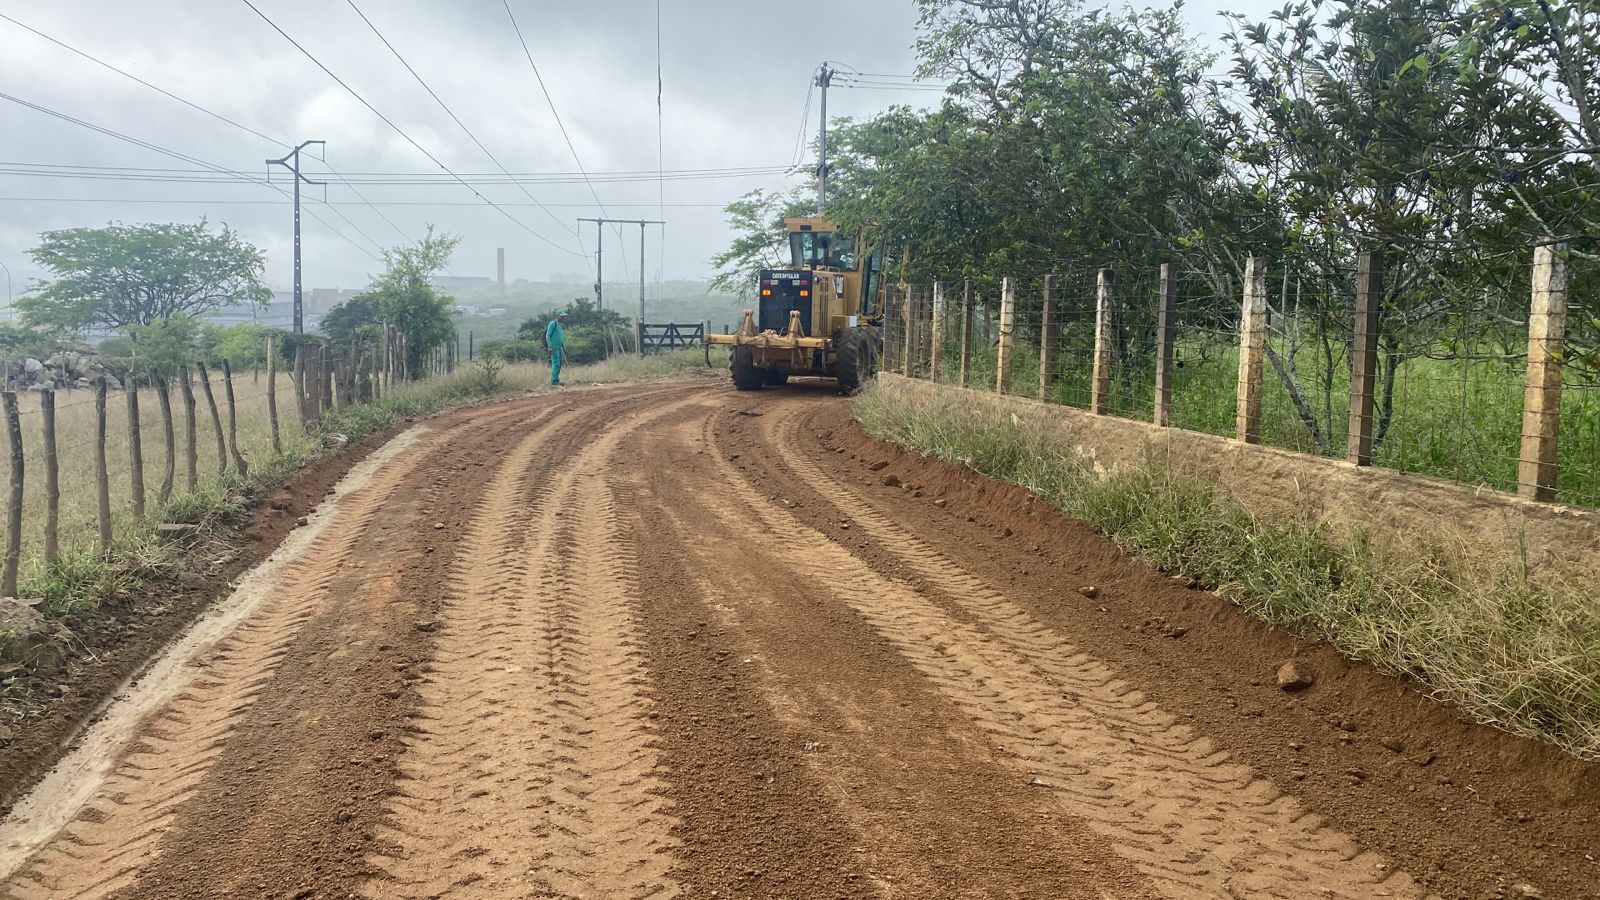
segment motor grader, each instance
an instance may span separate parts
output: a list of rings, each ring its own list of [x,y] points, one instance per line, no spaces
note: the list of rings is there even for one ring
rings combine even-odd
[[[789,266],[760,270],[757,310],[746,310],[741,325],[735,334],[706,336],[707,345],[729,345],[731,377],[736,389],[746,391],[784,384],[790,376],[809,375],[836,378],[842,393],[857,393],[877,371],[882,349],[882,291],[884,279],[880,252],[862,253],[860,235],[841,235],[833,224],[819,217],[792,217],[784,219],[791,257]]]

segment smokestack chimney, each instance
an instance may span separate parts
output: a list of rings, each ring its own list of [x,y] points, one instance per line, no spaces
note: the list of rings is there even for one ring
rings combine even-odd
[[[500,293],[504,294],[506,286],[505,261],[505,247],[497,248],[497,281]]]

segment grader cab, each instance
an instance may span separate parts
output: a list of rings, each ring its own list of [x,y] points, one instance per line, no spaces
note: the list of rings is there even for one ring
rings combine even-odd
[[[879,252],[863,253],[859,235],[841,235],[832,223],[817,217],[785,218],[791,258],[788,266],[761,270],[758,288],[758,308],[746,311],[736,334],[706,336],[708,345],[729,345],[732,381],[740,391],[784,384],[793,375],[836,378],[842,393],[856,393],[876,372],[881,356],[883,271]]]

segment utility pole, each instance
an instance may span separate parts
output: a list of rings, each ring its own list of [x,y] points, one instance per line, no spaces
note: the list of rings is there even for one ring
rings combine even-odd
[[[299,164],[301,150],[312,144],[325,145],[326,141],[310,140],[301,143],[282,158],[265,160],[268,165],[279,165],[291,171],[293,175],[293,331],[301,334],[304,330],[301,225],[301,184],[322,185],[326,182],[311,181],[301,174]]]
[[[821,217],[826,202],[828,166],[827,157],[828,144],[827,93],[835,72],[825,62],[820,66],[815,82],[821,89],[820,116],[819,162],[817,167],[818,187],[817,215]]]
[[[634,220],[599,218],[578,218],[580,222],[596,222],[599,235],[597,246],[597,277],[596,290],[597,298],[601,298],[603,281],[599,247],[603,247],[603,225],[608,224],[636,224],[641,228],[640,285],[640,302],[639,317],[636,323],[636,351],[638,355],[643,356],[644,319],[645,315],[645,226],[652,224],[664,226],[666,222],[658,220]],[[603,311],[603,300],[597,300],[597,308]]]

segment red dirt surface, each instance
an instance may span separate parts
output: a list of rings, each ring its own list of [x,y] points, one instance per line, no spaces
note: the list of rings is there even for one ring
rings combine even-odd
[[[829,385],[803,382],[753,396],[698,382],[582,390],[431,419],[350,477],[276,561],[275,586],[231,633],[196,655],[171,698],[105,752],[118,762],[49,834],[0,823],[5,897],[1392,897],[1599,896],[1597,768],[1462,720],[1409,688],[1246,618],[1237,608],[1152,571],[1021,491],[885,446],[862,435]],[[1291,657],[1316,673],[1311,689],[1286,695],[1273,675]]]

